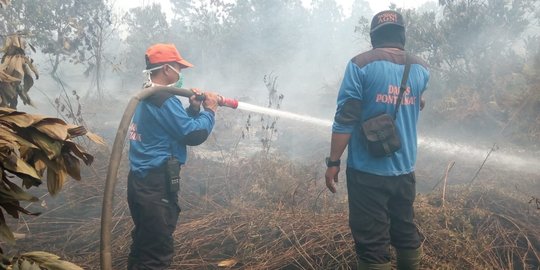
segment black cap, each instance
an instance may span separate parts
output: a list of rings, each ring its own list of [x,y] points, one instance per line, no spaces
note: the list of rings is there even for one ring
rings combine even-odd
[[[396,25],[405,28],[403,17],[401,14],[395,11],[391,10],[386,10],[376,14],[372,19],[370,33],[372,33],[384,26],[387,25]]]

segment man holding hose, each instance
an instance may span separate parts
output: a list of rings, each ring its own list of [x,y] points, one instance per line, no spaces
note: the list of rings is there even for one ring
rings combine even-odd
[[[128,270],[149,269],[165,269],[170,266],[174,253],[173,236],[180,210],[177,202],[180,166],[186,162],[187,155],[186,146],[199,145],[207,139],[213,128],[218,104],[218,95],[209,91],[204,93],[205,98],[203,102],[197,97],[201,95],[195,88],[194,94],[189,100],[190,105],[186,110],[177,97],[165,91],[158,92],[139,103],[129,129],[130,147],[129,151],[130,169],[128,177],[128,204],[134,224],[131,249],[128,260]],[[155,44],[147,49],[145,57],[148,80],[144,87],[161,86],[172,86],[181,88],[183,79],[182,69],[192,67],[191,63],[183,59],[173,44]],[[200,110],[201,104],[205,110]]]

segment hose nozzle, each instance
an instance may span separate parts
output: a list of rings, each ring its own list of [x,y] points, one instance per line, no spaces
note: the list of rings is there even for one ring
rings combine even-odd
[[[235,109],[237,108],[239,103],[238,100],[231,98],[227,98],[220,95],[218,95],[218,105],[220,106],[229,107]],[[200,95],[199,93],[196,97],[197,100],[203,101],[207,98],[206,97],[202,92]]]
[[[222,96],[218,96],[218,105],[221,106],[229,107],[235,109],[238,107],[238,100],[231,98],[227,98]]]

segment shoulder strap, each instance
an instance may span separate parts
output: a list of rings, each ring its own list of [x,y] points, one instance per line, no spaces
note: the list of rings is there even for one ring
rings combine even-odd
[[[406,52],[405,54],[405,67],[401,83],[400,90],[394,112],[393,118],[396,119],[399,108],[401,104],[404,93],[407,87],[407,81],[408,81],[411,64],[408,56]]]

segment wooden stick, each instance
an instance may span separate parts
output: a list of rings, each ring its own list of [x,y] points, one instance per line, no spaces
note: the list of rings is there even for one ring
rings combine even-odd
[[[447,182],[448,177],[450,170],[454,167],[455,163],[455,161],[452,161],[452,162],[448,164],[445,174],[444,179],[442,194],[442,206],[444,209],[445,205],[445,197]]]
[[[445,198],[447,182],[448,177],[450,170],[454,167],[455,163],[455,161],[452,161],[447,167],[445,174],[444,179],[442,194],[442,204],[444,218],[445,224],[446,229],[448,230],[448,221],[447,214],[445,206]]]

